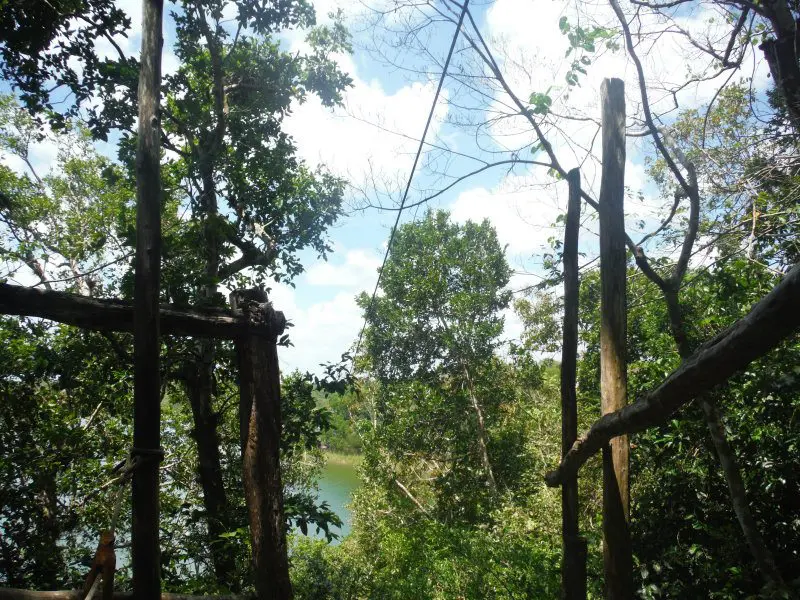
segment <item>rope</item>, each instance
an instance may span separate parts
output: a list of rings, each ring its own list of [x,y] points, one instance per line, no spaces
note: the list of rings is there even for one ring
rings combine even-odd
[[[121,461],[114,467],[113,471],[119,474],[115,478],[103,485],[101,489],[117,484],[114,496],[112,516],[109,530],[113,536],[115,533],[121,510],[122,502],[124,497],[125,485],[131,480],[136,469],[143,464],[152,460],[161,460],[164,456],[163,448],[151,449],[132,447],[128,455],[125,460]]]
[[[426,136],[432,120],[438,100],[447,72],[468,6],[470,0],[464,0],[461,13],[451,43],[426,123],[407,182],[395,222],[392,228],[387,246],[368,308],[367,313],[371,310],[376,296],[401,216],[405,206],[410,188],[425,141]],[[353,357],[353,367],[361,345],[367,319],[365,315]]]

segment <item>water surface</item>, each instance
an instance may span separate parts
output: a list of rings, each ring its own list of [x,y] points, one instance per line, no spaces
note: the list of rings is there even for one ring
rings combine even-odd
[[[327,501],[332,510],[339,516],[343,523],[341,528],[332,527],[332,532],[337,534],[341,538],[345,536],[350,532],[352,524],[352,516],[350,511],[347,507],[351,500],[351,494],[359,485],[357,470],[357,457],[347,457],[343,459],[337,456],[331,456],[327,461],[319,479],[319,501]],[[309,533],[320,538],[324,537],[324,533],[316,534],[316,528],[312,527]],[[339,540],[334,540],[332,544],[337,544]]]

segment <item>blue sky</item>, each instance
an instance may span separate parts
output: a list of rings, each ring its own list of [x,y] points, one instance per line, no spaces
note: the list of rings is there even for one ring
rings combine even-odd
[[[374,33],[363,20],[370,13],[361,0],[320,0],[316,4],[319,18],[340,7],[353,34],[355,54],[336,58],[354,80],[342,107],[329,110],[313,99],[295,108],[285,127],[295,138],[300,156],[311,165],[322,165],[351,182],[347,201],[348,214],[330,232],[335,252],[324,263],[311,253],[303,254],[306,272],[295,280],[295,287],[274,285],[271,300],[296,326],[290,331],[295,347],[281,350],[282,368],[318,371],[318,363],[334,361],[353,344],[362,323],[354,298],[360,291],[372,291],[395,213],[359,208],[380,196],[384,206],[398,204],[435,91],[438,77],[420,72],[443,60],[455,26],[446,22],[425,30],[423,44],[394,49],[391,65],[375,53]],[[524,100],[533,92],[550,91],[554,112],[572,119],[550,116],[545,127],[564,168],[581,165],[585,186],[597,193],[599,142],[598,131],[600,81],[605,77],[620,77],[626,81],[630,130],[640,128],[640,108],[632,65],[623,51],[599,51],[578,87],[569,88],[563,79],[573,57],[566,58],[567,41],[559,30],[559,19],[565,15],[573,24],[614,26],[613,15],[605,4],[554,0],[496,0],[472,5],[476,21],[517,95]],[[553,179],[545,169],[495,167],[462,182],[429,203],[432,208],[447,208],[457,221],[489,219],[496,227],[513,269],[512,290],[535,284],[548,238],[562,233],[553,224],[565,205],[566,185]],[[540,158],[530,153],[535,140],[528,124],[511,110],[505,93],[493,87],[471,90],[464,85],[472,80],[447,78],[427,141],[453,149],[449,155],[427,147],[408,199],[411,203],[481,164],[462,155],[490,161],[509,159],[515,151],[522,158]],[[673,97],[662,90],[712,67],[679,36],[663,36],[652,52],[642,48],[652,106],[666,124],[674,117]],[[626,180],[631,192],[627,207],[629,232],[633,238],[640,220],[650,228],[668,208],[647,176],[643,162],[650,148],[640,137],[629,141]],[[684,30],[714,37],[713,8],[699,4],[678,17]],[[709,100],[722,81],[714,80],[685,87],[676,97],[682,108],[700,106]],[[132,36],[119,42],[126,54],[137,54],[141,19],[139,0],[118,0],[132,18]],[[481,71],[475,53],[458,44],[453,72],[475,75]],[[589,259],[595,251],[596,224],[586,211],[581,243]],[[174,28],[169,18],[165,28],[164,71],[174,70],[178,63],[172,51]],[[54,147],[44,144],[34,148],[33,161],[45,168],[54,156]],[[754,53],[746,69],[762,84],[767,72]],[[303,51],[303,33],[283,34],[283,43],[292,50]],[[520,334],[520,324],[509,310],[505,335],[511,340]],[[494,124],[478,129],[453,125],[452,120],[481,122],[496,117]],[[424,209],[404,212],[402,222],[424,215]],[[113,143],[102,150],[114,155]]]
[[[420,135],[435,88],[435,78],[415,74],[431,57],[421,57],[410,49],[398,51],[391,67],[375,55],[371,34],[359,33],[361,2],[340,1],[355,29],[355,56],[341,60],[356,82],[343,108],[325,116],[312,106],[301,107],[296,113],[297,127],[291,129],[306,160],[320,161],[349,178],[357,188],[367,164],[404,184],[417,144],[364,125],[356,116],[415,138]],[[580,87],[568,89],[563,76],[572,58],[564,58],[568,43],[559,30],[559,19],[566,15],[571,23],[614,25],[613,15],[607,5],[540,0],[497,0],[472,7],[480,28],[493,50],[517,95],[525,100],[531,92],[551,90],[555,108],[563,114],[599,118],[599,86],[604,76],[626,79],[630,128],[639,130],[640,108],[632,65],[623,51],[598,53]],[[312,369],[317,359],[333,360],[352,343],[361,322],[351,296],[364,289],[371,291],[394,215],[370,210],[352,214],[332,233],[337,250],[327,265],[310,263],[308,272],[297,279],[295,291],[275,290],[276,304],[297,307],[296,348],[283,353],[284,366]],[[450,210],[456,221],[489,219],[496,227],[515,274],[510,287],[515,290],[536,283],[548,237],[562,235],[552,224],[565,207],[566,188],[540,168],[517,168],[513,173],[500,166],[464,181],[429,204]],[[508,158],[510,149],[531,149],[534,139],[527,123],[510,115],[502,92],[491,97],[466,95],[458,82],[448,78],[429,142],[445,142],[453,150],[488,160]],[[671,97],[660,90],[710,67],[679,39],[669,39],[644,58],[652,106],[666,124],[675,116]],[[630,189],[628,226],[633,238],[640,220],[648,230],[668,208],[645,173],[645,157],[652,149],[638,137],[629,142],[626,181]],[[552,128],[553,143],[565,168],[582,165],[585,186],[597,194],[599,142],[596,123],[561,121]],[[700,106],[711,98],[721,79],[686,87],[677,97],[683,108]],[[476,140],[475,132],[448,124],[447,120],[467,114],[480,120],[503,113],[505,117]],[[426,49],[441,63],[454,28],[448,22],[431,31]],[[705,7],[680,15],[681,24],[687,31],[715,33]],[[582,248],[589,260],[596,251],[596,223],[585,210]],[[442,182],[423,166],[418,172],[408,202],[422,197],[414,188],[436,188]],[[454,155],[444,169],[440,158],[438,168],[454,177],[475,169],[476,162]],[[459,43],[455,68],[474,74],[479,67]],[[512,340],[520,335],[520,324],[511,311],[506,312],[506,336]],[[756,78],[766,77],[763,65],[753,67]],[[403,222],[425,213],[412,210],[403,216]],[[394,202],[400,201],[395,182]]]

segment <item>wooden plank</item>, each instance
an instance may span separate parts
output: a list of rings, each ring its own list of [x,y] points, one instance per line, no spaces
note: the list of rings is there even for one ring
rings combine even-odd
[[[160,123],[159,117],[161,74],[163,0],[142,0],[142,32],[138,94],[138,144],[136,160],[137,209],[137,230],[134,287],[134,409],[133,438],[134,451],[149,456],[134,472],[132,483],[132,537],[131,554],[133,591],[137,599],[155,600],[161,597],[159,526],[159,462],[152,453],[160,448],[160,347],[159,310],[161,248],[161,222]]]
[[[626,282],[627,271],[624,220],[625,116],[624,82],[619,79],[604,79],[601,88],[602,131],[602,171],[599,203],[601,295],[600,361],[601,367],[601,402],[603,415],[622,409],[627,403],[626,348],[627,321]],[[603,449],[603,515],[605,579],[606,597],[611,600],[630,600],[633,596],[633,568],[629,526],[629,445],[627,436],[623,435],[613,439]]]
[[[665,422],[674,412],[695,398],[707,392],[773,349],[800,329],[800,264],[793,267],[776,287],[752,308],[750,312],[731,326],[701,346],[692,356],[688,358],[657,387],[641,396],[635,403],[602,417],[582,436],[573,445],[557,469],[545,476],[549,486],[560,486],[566,476],[577,472],[584,463],[614,437],[638,432]]]
[[[563,254],[564,274],[564,312],[560,379],[562,420],[562,459],[567,453],[577,438],[577,416],[576,377],[578,342],[579,293],[578,248],[581,204],[580,185],[580,170],[574,169],[568,173],[569,195],[565,229]],[[562,597],[568,600],[585,600],[587,594],[586,583],[586,566],[587,548],[586,541],[579,536],[579,514],[577,473],[564,481],[562,488]]]
[[[10,588],[0,588],[0,600],[80,600],[79,590],[51,591],[38,591]],[[243,595],[224,595],[216,596],[161,593],[160,600],[250,600],[254,597]],[[128,600],[134,598],[133,592],[115,592],[113,596],[114,600]]]
[[[24,287],[0,283],[0,314],[36,317],[93,330],[104,331],[133,332],[133,305],[129,302],[111,299],[97,299],[69,293]],[[163,304],[160,308],[160,327],[163,334],[234,339],[248,332],[258,335],[259,331],[250,327],[242,315],[230,310],[216,309],[187,309]],[[259,335],[266,335],[269,331],[265,328]]]

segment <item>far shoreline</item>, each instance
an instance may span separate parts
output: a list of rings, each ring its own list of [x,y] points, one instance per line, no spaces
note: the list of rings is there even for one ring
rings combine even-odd
[[[356,467],[359,465],[363,457],[360,453],[351,453],[329,450],[323,450],[322,453],[326,463],[336,465]]]

